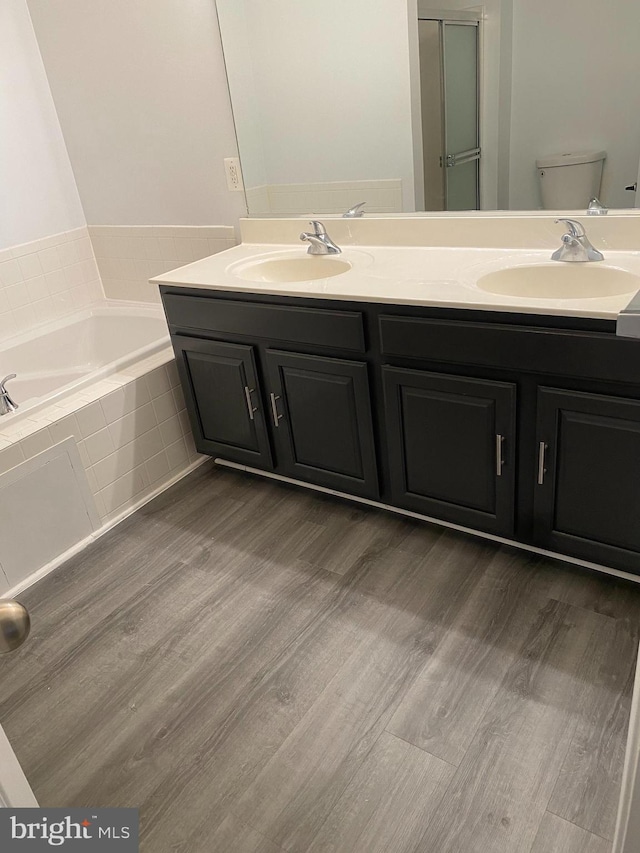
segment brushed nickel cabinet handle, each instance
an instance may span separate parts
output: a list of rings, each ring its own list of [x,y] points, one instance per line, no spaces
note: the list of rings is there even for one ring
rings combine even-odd
[[[548,447],[546,443],[542,441],[539,444],[538,476],[538,485],[543,485],[546,471],[545,462],[545,458]]]
[[[278,413],[277,405],[276,401],[281,397],[272,393],[270,395],[271,406],[274,425],[275,427],[279,427],[279,421],[283,416]]]
[[[257,410],[257,407],[254,407],[252,403],[251,394],[255,389],[245,386],[244,389],[247,407],[249,416],[251,420],[254,420],[254,414]]]
[[[496,433],[496,476],[501,477],[504,463],[503,452],[503,447],[505,440],[505,436]]]

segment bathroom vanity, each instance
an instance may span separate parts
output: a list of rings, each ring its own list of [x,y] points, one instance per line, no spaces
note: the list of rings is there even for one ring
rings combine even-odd
[[[348,263],[347,271],[303,283],[286,281],[287,259],[305,264],[304,248],[244,245],[158,278],[197,448],[213,457],[583,561],[640,575],[640,340],[616,335],[616,313],[631,297],[605,295],[604,301],[558,300],[547,312],[502,294],[454,296],[465,275],[447,280],[439,272],[421,287],[406,275],[410,262],[400,249],[348,248],[335,259]],[[468,269],[492,270],[497,262],[484,252],[481,262],[467,254]],[[436,249],[422,256],[432,271],[444,262]],[[385,279],[394,250],[397,258],[395,283]],[[511,254],[515,270],[524,257]],[[455,252],[456,264],[467,250]]]

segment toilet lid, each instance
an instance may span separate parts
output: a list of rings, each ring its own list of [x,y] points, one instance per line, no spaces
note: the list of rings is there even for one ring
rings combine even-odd
[[[569,152],[561,154],[552,155],[536,160],[536,168],[549,168],[562,166],[584,164],[604,160],[607,156],[606,151],[598,150],[597,151],[575,152]]]

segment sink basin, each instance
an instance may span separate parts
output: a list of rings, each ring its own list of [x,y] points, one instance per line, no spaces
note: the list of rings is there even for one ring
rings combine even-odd
[[[510,296],[551,299],[577,299],[605,297],[630,294],[640,291],[640,277],[621,269],[601,265],[597,263],[556,263],[506,268],[486,274],[477,281],[477,287],[483,291]]]
[[[276,283],[283,282],[298,282],[319,280],[337,276],[346,273],[353,266],[348,261],[331,256],[305,255],[298,257],[285,257],[266,259],[237,266],[232,271],[238,277],[244,280],[251,281]]]

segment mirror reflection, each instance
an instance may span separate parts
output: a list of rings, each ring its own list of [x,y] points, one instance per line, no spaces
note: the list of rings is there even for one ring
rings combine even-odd
[[[594,194],[609,208],[633,208],[640,160],[640,88],[636,83],[640,69],[640,19],[636,0],[608,3],[590,0],[487,0],[481,5],[454,0],[326,0],[320,4],[306,0],[217,0],[223,43],[249,213],[256,216],[342,213],[361,201],[368,213],[452,210],[585,209]]]

